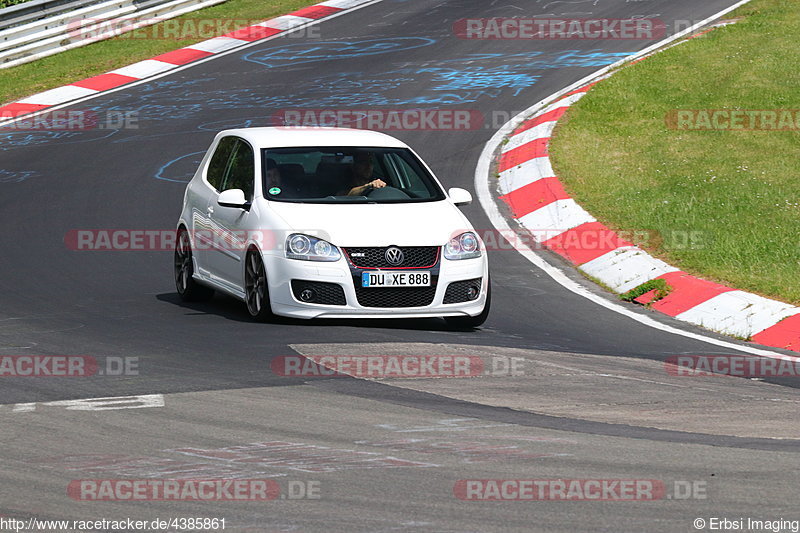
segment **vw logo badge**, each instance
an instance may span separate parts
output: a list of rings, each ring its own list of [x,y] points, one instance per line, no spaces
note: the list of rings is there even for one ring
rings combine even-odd
[[[402,264],[404,260],[404,255],[401,249],[395,247],[391,247],[386,250],[385,255],[386,262],[392,265],[397,266]]]

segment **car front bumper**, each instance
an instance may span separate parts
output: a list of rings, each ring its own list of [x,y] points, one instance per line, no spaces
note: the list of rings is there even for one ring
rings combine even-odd
[[[345,258],[329,263],[294,260],[278,255],[266,255],[264,259],[268,277],[271,307],[274,313],[282,316],[307,319],[316,318],[409,318],[475,316],[482,312],[486,303],[488,282],[488,262],[485,254],[479,258],[455,261],[440,258],[435,294],[430,305],[416,307],[367,307],[359,303],[352,269]],[[296,297],[291,286],[292,280],[338,284],[344,291],[346,305],[330,305],[303,302]],[[450,283],[478,278],[482,280],[480,293],[476,300],[447,304],[443,303],[446,290]],[[386,288],[385,291],[408,290],[401,288]],[[411,272],[436,269],[407,269]],[[359,289],[365,291],[374,289]]]

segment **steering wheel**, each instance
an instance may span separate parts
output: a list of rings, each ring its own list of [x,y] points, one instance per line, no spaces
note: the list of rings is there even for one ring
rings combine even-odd
[[[370,187],[370,189],[363,194],[372,200],[393,200],[410,199],[411,197],[403,191],[397,188],[390,186],[379,188]]]

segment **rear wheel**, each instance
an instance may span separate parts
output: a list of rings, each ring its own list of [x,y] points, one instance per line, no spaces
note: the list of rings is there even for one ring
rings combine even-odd
[[[213,290],[196,282],[193,278],[193,258],[191,244],[188,233],[185,228],[181,228],[178,233],[174,257],[174,272],[177,292],[183,301],[208,301],[214,294]]]
[[[446,324],[455,329],[473,329],[482,325],[488,317],[491,305],[491,279],[487,276],[487,290],[485,306],[481,313],[475,316],[445,317]]]
[[[271,308],[267,283],[266,270],[260,252],[255,249],[250,249],[246,255],[245,274],[245,291],[247,307],[251,316],[258,321],[267,321],[274,317]]]

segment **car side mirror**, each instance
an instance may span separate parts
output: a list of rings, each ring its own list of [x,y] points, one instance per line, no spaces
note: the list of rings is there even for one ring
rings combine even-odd
[[[229,189],[219,194],[217,202],[221,207],[237,208],[245,210],[250,210],[251,203],[246,200],[244,192],[240,189]]]
[[[464,206],[469,205],[472,201],[472,196],[470,192],[462,188],[449,188],[448,193],[450,200],[457,206]]]

